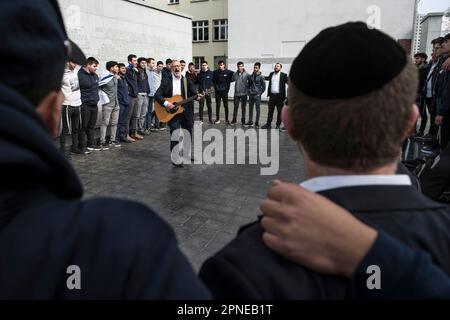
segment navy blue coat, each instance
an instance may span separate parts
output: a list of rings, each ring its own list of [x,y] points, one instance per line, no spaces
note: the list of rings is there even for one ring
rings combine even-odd
[[[79,85],[80,86],[82,105],[97,105],[99,101],[99,79],[97,74],[93,74],[88,72],[83,68],[81,68],[78,73]]]
[[[0,83],[0,254],[0,299],[205,299],[211,296],[198,279],[187,260],[178,248],[174,232],[157,214],[144,205],[132,202],[105,198],[81,201],[83,191],[77,175],[69,163],[57,149],[46,128],[31,104],[21,96]],[[81,269],[81,290],[68,290],[67,283],[69,276],[66,269],[74,264]]]

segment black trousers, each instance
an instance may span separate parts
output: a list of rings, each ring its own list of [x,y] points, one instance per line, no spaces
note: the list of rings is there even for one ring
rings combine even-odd
[[[284,102],[280,94],[272,94],[269,99],[269,105],[268,103],[269,109],[268,117],[267,121],[267,125],[271,125],[272,124],[275,107],[277,110],[277,121],[276,123],[277,127],[281,126],[282,120],[281,116],[283,105],[284,107]]]
[[[81,116],[80,111],[80,106],[77,107],[65,105],[62,109],[62,132],[60,136],[60,145],[62,149],[66,147],[66,137],[70,132],[72,140],[72,149],[78,148],[79,142],[80,116]]]
[[[422,98],[419,107],[421,115],[421,125],[419,131],[419,133],[423,135],[425,131],[428,120],[427,109],[430,114],[431,119],[430,120],[430,127],[429,134],[432,135],[436,136],[438,132],[438,127],[435,123],[435,119],[437,115],[436,100],[433,98]]]
[[[207,108],[208,112],[208,117],[210,122],[212,122],[212,100],[210,95],[208,95],[203,98],[203,99],[200,100],[199,105],[199,115],[200,121],[203,121],[203,114],[205,102],[206,101]]]
[[[98,113],[98,105],[82,105],[81,110],[81,115],[82,123],[80,133],[80,139],[79,148],[82,149],[86,148],[87,146],[91,146],[95,145],[95,126],[97,121]],[[85,141],[87,137],[87,142]]]
[[[229,119],[228,99],[228,93],[224,92],[216,92],[216,120],[220,120],[220,111],[221,101],[223,101],[223,103],[225,110],[225,119],[228,123]]]
[[[430,198],[434,200],[438,200],[442,195],[450,186],[450,147],[449,145],[441,154],[437,160],[428,164],[422,173],[420,177],[422,192]]]
[[[234,105],[233,118],[233,122],[236,122],[237,120],[237,116],[239,108],[240,103],[241,105],[242,111],[241,120],[242,124],[245,124],[246,115],[246,111],[247,101],[248,100],[247,96],[238,96],[240,97],[235,96],[234,99]]]

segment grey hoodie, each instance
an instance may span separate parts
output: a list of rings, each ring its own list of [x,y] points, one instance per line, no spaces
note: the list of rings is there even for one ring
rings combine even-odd
[[[235,83],[235,91],[234,95],[237,97],[246,96],[248,95],[249,83],[250,76],[245,70],[243,73],[235,72],[232,79]]]

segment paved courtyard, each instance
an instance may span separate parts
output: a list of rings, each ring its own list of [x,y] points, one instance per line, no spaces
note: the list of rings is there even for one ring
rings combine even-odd
[[[187,256],[197,271],[203,262],[235,237],[240,227],[257,219],[260,214],[259,203],[263,198],[272,180],[279,179],[295,183],[302,179],[301,158],[294,143],[289,138],[286,133],[280,133],[280,170],[275,176],[262,176],[260,172],[261,165],[188,165],[183,168],[174,168],[170,163],[169,144],[170,135],[168,131],[153,133],[143,141],[125,145],[117,149],[106,151],[99,151],[87,156],[72,156],[72,162],[82,181],[85,191],[85,198],[104,196],[135,200],[147,204],[174,228],[182,250]],[[228,127],[223,124],[210,126],[205,124],[202,129],[215,128],[224,132]],[[264,107],[262,114],[267,114]]]

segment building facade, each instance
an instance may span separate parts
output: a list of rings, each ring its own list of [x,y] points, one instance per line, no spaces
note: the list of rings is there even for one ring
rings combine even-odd
[[[192,55],[191,27],[192,21],[191,16],[156,9],[141,3],[137,4],[130,1],[120,0],[58,0],[64,17],[69,36],[82,48],[86,55],[95,57],[100,61],[99,72],[104,71],[106,62],[112,60],[127,63],[127,56],[131,53],[141,57],[151,57],[162,60],[168,57],[178,57],[182,59],[189,59]]]
[[[441,13],[430,13],[425,16],[422,20],[421,25],[422,25],[421,30],[421,37],[420,52],[425,52],[429,57],[432,52],[432,48],[431,41],[439,36],[443,35],[443,19],[444,13],[440,12]]]
[[[228,57],[228,0],[136,0],[136,2],[147,3],[157,7],[176,12],[181,12],[189,15],[193,17],[192,26],[192,44],[193,50],[192,57],[186,62],[194,62],[197,70],[199,70],[203,61],[207,61],[212,70],[219,60],[227,61]]]
[[[283,63],[283,72],[289,72],[292,62],[306,44],[323,29],[350,21],[363,21],[376,28],[380,29],[391,36],[404,46],[407,51],[411,53],[415,18],[416,0],[346,0],[344,6],[343,1],[327,0],[310,1],[306,0],[281,0],[277,1],[265,0],[229,0],[229,64],[232,65],[241,60],[246,63],[248,70],[255,61],[262,62],[262,72],[268,75],[277,61]]]

